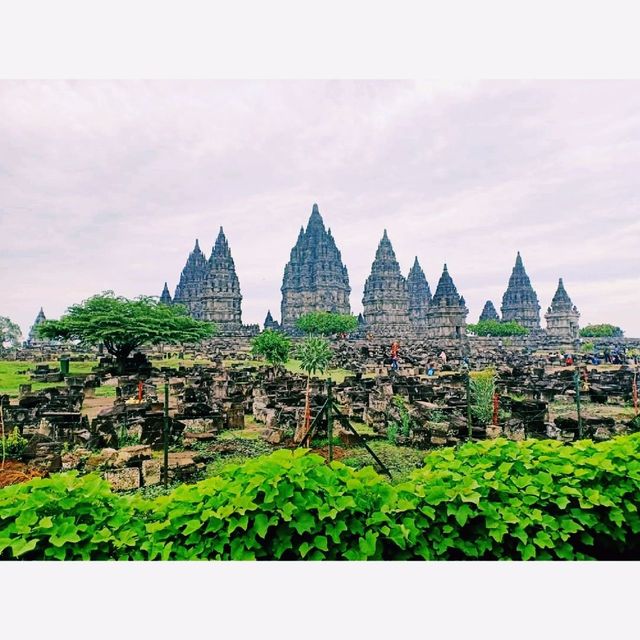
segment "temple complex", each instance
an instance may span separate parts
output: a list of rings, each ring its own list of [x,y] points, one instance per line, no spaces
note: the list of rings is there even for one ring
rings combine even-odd
[[[214,322],[222,334],[241,334],[254,327],[243,327],[242,322],[241,302],[242,298],[239,282],[227,239],[221,227],[208,261],[202,252],[197,239],[194,248],[187,260],[174,295],[173,303],[185,305],[191,316],[197,319]],[[170,303],[170,298],[166,283],[161,298],[163,302]]]
[[[385,228],[376,251],[369,276],[364,284],[363,307],[354,336],[413,339],[458,339],[465,336],[468,311],[464,298],[460,296],[445,264],[434,296],[417,256],[405,279]],[[317,204],[314,204],[306,228],[302,227],[284,270],[282,285],[281,318],[279,323],[268,310],[263,324],[264,328],[298,334],[295,324],[299,317],[314,310],[351,314],[349,276],[330,229],[326,228]],[[197,239],[182,271],[173,299],[165,282],[160,298],[161,304],[183,304],[194,318],[216,323],[222,335],[236,336],[253,335],[259,330],[257,325],[242,325],[242,295],[228,241],[221,227],[209,258],[203,253]],[[491,299],[486,302],[478,321],[516,321],[528,330],[541,335],[539,302],[518,252],[501,307],[502,319]],[[548,336],[566,339],[577,339],[579,313],[569,297],[560,278],[557,290],[545,316]],[[35,342],[34,327],[45,318],[41,310],[29,335],[29,343]]]
[[[325,311],[350,314],[349,294],[351,290],[346,266],[342,262],[341,254],[336,245],[330,229],[326,230],[317,205],[314,204],[306,229],[301,228],[296,244],[291,250],[290,259],[285,267],[282,286],[281,325],[286,330],[295,330],[295,322],[300,316],[313,311]]]
[[[386,230],[384,230],[383,236],[379,243],[372,266],[370,275],[367,279],[364,286],[363,307],[363,315],[367,333],[386,335],[393,335],[405,333],[410,329],[409,314],[409,297],[407,281],[402,274]]]
[[[432,298],[431,291],[423,270],[420,265],[417,257],[415,257],[415,261],[409,272],[407,279],[407,285],[409,297],[409,316],[412,326],[417,330],[426,329],[427,325],[427,311]]]
[[[498,314],[492,301],[491,300],[487,300],[479,318],[479,322],[488,321],[500,321],[499,313]]]
[[[460,339],[466,335],[466,318],[468,311],[464,298],[460,296],[445,264],[438,284],[427,313],[427,337],[434,339]]]
[[[575,340],[579,334],[579,325],[578,323],[580,315],[576,307],[572,302],[564,287],[562,278],[560,278],[557,289],[545,316],[548,334],[553,336]]]
[[[520,253],[518,252],[507,289],[503,296],[501,309],[503,322],[515,321],[524,327],[530,330],[540,329],[540,307],[537,296],[526,273]]]

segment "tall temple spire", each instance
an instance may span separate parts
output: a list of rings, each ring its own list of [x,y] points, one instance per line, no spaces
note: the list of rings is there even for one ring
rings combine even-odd
[[[559,278],[558,285],[550,306],[545,314],[545,318],[547,325],[547,333],[550,335],[571,340],[575,340],[579,334],[579,319],[580,315],[564,287],[563,279]]]
[[[409,298],[409,314],[411,322],[416,329],[426,328],[427,324],[427,311],[432,298],[430,288],[423,270],[416,256],[407,278],[407,283]]]
[[[44,340],[40,339],[37,333],[37,327],[46,320],[46,317],[43,310],[43,307],[41,306],[32,326],[31,325],[27,340],[27,345],[34,346],[40,344],[47,344],[52,342],[48,340]]]
[[[166,280],[159,300],[160,303],[168,305],[172,304],[172,300],[169,291],[168,286]]]
[[[410,328],[409,321],[409,299],[407,282],[402,274],[391,243],[385,229],[376,251],[370,274],[365,283],[363,300],[364,320],[368,331],[380,334],[393,335],[405,332]]]
[[[333,237],[325,228],[318,206],[314,204],[306,229],[302,229],[290,254],[290,261],[285,265],[282,287],[281,320],[283,328],[290,331],[294,330],[297,318],[311,311],[331,311],[346,314],[350,313],[349,296],[351,290],[347,271]]]
[[[502,300],[502,318],[504,322],[514,321],[531,330],[540,329],[540,307],[537,296],[527,274],[519,251],[518,251],[514,267]]]
[[[466,317],[468,313],[464,299],[458,292],[445,263],[433,297],[427,313],[428,323],[427,335],[431,338],[461,339],[466,336]]]

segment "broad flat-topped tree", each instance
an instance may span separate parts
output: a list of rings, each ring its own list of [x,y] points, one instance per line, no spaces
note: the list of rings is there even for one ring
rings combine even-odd
[[[192,319],[185,308],[179,305],[168,306],[160,303],[156,298],[143,296],[133,300],[117,296],[111,290],[92,297],[79,304],[72,305],[59,320],[47,320],[38,326],[38,335],[43,338],[69,340],[79,340],[84,343],[94,345],[103,344],[108,353],[114,356],[119,363],[124,363],[133,351],[145,345],[195,343],[214,335],[217,327],[213,324]]]

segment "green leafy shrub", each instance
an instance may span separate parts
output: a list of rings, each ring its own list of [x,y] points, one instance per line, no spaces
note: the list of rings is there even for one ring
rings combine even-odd
[[[579,335],[582,337],[621,337],[625,334],[620,327],[610,324],[602,324],[588,325],[579,330]]]
[[[264,357],[267,362],[272,365],[284,365],[289,359],[290,352],[292,347],[291,341],[287,336],[280,332],[269,329],[266,329],[253,339],[251,343],[251,355]]]
[[[0,491],[0,558],[38,559],[476,559],[638,559],[640,555],[640,433],[600,443],[583,440],[569,446],[553,440],[514,442],[501,439],[436,450],[426,457],[424,467],[413,471],[405,482],[392,486],[368,467],[357,471],[337,461],[328,466],[321,457],[303,452],[283,450],[242,464],[228,466],[217,476],[150,499],[114,495],[105,482],[92,475],[81,477],[71,473],[11,486]]]
[[[99,560],[141,558],[140,543],[144,529],[138,518],[134,516],[134,506],[130,499],[112,493],[107,482],[96,475],[78,477],[76,471],[45,478],[37,478],[26,483],[12,485],[0,490],[0,559],[17,558],[43,560],[50,559]]]
[[[358,323],[357,319],[354,315],[322,311],[310,312],[297,319],[296,324],[296,328],[308,335],[323,335],[328,336],[349,333],[357,329]]]
[[[370,468],[355,471],[338,462],[329,467],[319,455],[307,454],[302,450],[291,451],[281,450],[268,456],[224,469],[221,475],[190,486],[183,485],[169,496],[158,498],[149,510],[148,537],[140,546],[152,559],[167,553],[174,559],[353,559],[382,558],[382,544],[378,542],[379,532],[369,530],[367,524],[382,517],[385,506],[393,502],[393,488]]]
[[[458,449],[442,449],[427,456],[424,468],[414,472],[407,483],[398,486],[397,505],[403,507],[404,552],[396,557],[422,557],[428,559],[592,559],[640,558],[640,515],[640,436],[632,435],[597,444],[586,440],[567,446],[552,440],[513,442],[502,439],[464,445]],[[397,531],[399,517],[389,531]]]
[[[6,436],[2,440],[1,447],[4,454],[9,458],[20,458],[28,443],[26,438],[22,437],[17,427],[13,427],[15,428]]]
[[[529,330],[515,321],[504,322],[496,320],[484,320],[474,324],[468,324],[466,329],[478,336],[487,337],[485,336],[502,337],[528,335]]]
[[[471,393],[470,404],[470,409],[472,414],[481,424],[486,425],[492,421],[493,413],[493,401],[495,390],[495,372],[492,368],[481,371],[474,371],[470,372],[470,389]]]

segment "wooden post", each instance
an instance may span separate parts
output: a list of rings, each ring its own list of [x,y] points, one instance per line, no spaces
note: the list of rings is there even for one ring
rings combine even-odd
[[[329,462],[333,462],[333,428],[332,405],[332,381],[330,377],[327,382],[327,403],[326,410],[327,428],[328,446]]]
[[[574,374],[574,379],[576,395],[576,401],[578,421],[578,435],[579,439],[582,439],[583,435],[582,419],[581,414],[580,389],[580,375],[578,367],[576,366]]]
[[[467,405],[466,410],[467,416],[468,440],[471,441],[472,439],[472,423],[471,400],[471,386],[470,371],[468,367],[467,367],[465,383],[466,383],[466,401]]]
[[[164,479],[164,487],[168,486],[168,458],[169,436],[169,389],[168,378],[165,377],[164,390],[164,406],[163,429],[163,457]]]

